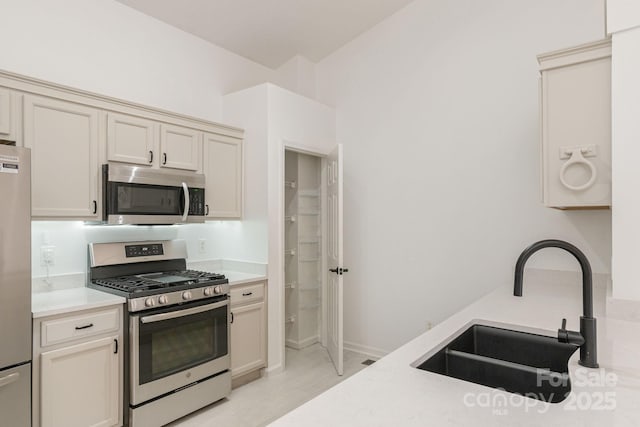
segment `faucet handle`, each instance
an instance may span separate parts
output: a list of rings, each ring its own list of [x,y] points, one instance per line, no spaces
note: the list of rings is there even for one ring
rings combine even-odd
[[[582,346],[584,343],[584,338],[580,332],[568,331],[566,329],[566,325],[567,321],[566,318],[562,318],[562,327],[558,330],[558,341],[562,343],[567,343],[572,344],[578,346]]]
[[[558,341],[563,343],[567,343],[569,342],[568,331],[566,330],[566,326],[567,322],[566,318],[562,318],[562,325],[560,329],[558,331]]]

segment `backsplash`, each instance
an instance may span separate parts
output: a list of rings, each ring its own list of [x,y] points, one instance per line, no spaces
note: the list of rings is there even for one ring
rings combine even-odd
[[[43,279],[49,276],[54,284],[62,276],[74,277],[78,275],[85,277],[88,263],[88,244],[106,242],[184,239],[187,245],[188,262],[224,259],[233,259],[250,262],[267,263],[267,251],[265,226],[261,223],[248,221],[214,221],[201,224],[174,225],[168,226],[121,226],[87,225],[80,221],[32,221],[32,276],[35,283],[45,283]],[[42,247],[52,248],[53,264],[48,268],[43,262]],[[70,281],[75,283],[76,278]]]

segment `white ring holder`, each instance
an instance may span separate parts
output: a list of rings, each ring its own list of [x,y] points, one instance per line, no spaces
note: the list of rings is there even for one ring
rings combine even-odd
[[[565,155],[569,156],[568,160],[561,167],[559,175],[561,183],[568,189],[574,191],[580,191],[585,190],[592,186],[595,182],[597,177],[597,171],[595,166],[592,162],[585,158],[583,154],[590,155],[588,154],[594,155],[591,147],[578,147],[565,151]],[[591,175],[588,181],[581,185],[572,185],[566,181],[565,176],[567,169],[573,165],[585,165],[590,171]]]

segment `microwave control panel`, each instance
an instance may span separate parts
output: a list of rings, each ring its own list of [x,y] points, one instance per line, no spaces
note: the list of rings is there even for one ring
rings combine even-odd
[[[189,215],[197,215],[201,216],[205,214],[205,206],[204,189],[200,188],[189,188]]]

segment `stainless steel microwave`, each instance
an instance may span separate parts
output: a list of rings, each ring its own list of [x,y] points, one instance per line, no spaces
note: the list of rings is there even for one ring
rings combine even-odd
[[[102,168],[103,180],[103,221],[108,224],[136,224],[140,225],[163,224],[198,223],[204,222],[205,214],[205,177],[201,174],[171,170],[160,170],[126,165],[104,164]]]

